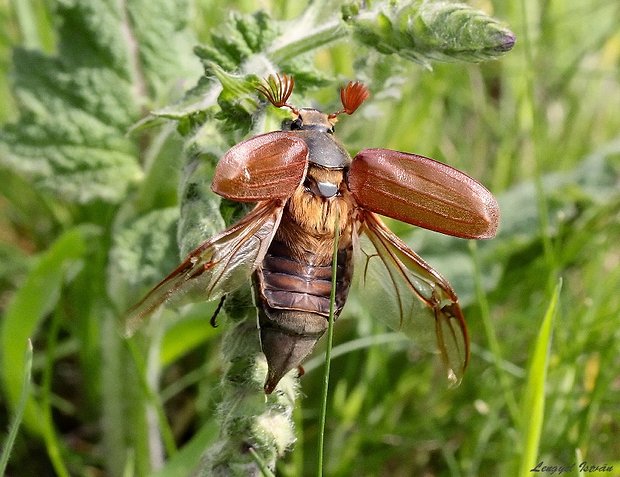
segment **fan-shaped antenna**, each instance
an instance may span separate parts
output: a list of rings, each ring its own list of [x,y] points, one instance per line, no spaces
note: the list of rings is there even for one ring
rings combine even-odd
[[[287,102],[293,91],[294,87],[294,78],[285,74],[278,74],[274,75],[271,75],[255,88],[262,94],[263,94],[270,103],[279,108],[283,107],[287,107],[293,111],[293,113],[298,114],[298,110]]]
[[[345,88],[342,88],[340,93],[343,109],[329,115],[330,120],[334,118],[340,114],[345,113],[350,115],[353,114],[364,101],[369,98],[370,92],[364,84],[358,81],[354,82],[349,82]]]

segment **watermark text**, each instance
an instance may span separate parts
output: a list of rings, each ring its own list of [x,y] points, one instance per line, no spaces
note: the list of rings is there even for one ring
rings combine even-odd
[[[560,475],[566,473],[573,472],[577,469],[583,473],[608,473],[613,471],[614,469],[613,465],[605,464],[593,464],[586,461],[576,464],[577,463],[569,464],[548,464],[541,460],[537,465],[530,470],[530,472],[543,473],[551,475]]]

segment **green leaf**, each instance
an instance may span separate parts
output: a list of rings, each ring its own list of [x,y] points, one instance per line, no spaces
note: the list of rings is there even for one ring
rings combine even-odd
[[[136,52],[138,57],[138,67],[143,73],[149,92],[149,97],[157,100],[168,99],[164,95],[170,91],[176,96],[181,94],[186,78],[196,78],[201,72],[199,63],[191,53],[192,48],[197,41],[193,34],[186,28],[192,12],[192,0],[129,0],[124,2],[127,7],[127,20],[123,28],[127,25],[134,30],[136,39],[139,47]],[[110,5],[116,5],[120,2],[110,1]],[[126,44],[125,39],[121,36],[122,42]]]
[[[179,131],[182,136],[186,136],[196,127],[204,123],[207,118],[205,112],[217,106],[217,98],[221,90],[216,83],[210,78],[203,76],[199,80],[196,86],[187,91],[183,98],[174,104],[165,106],[153,111],[151,117],[147,117],[143,121],[146,125],[157,120],[157,118],[164,118],[178,120],[184,120],[190,124],[179,123]]]
[[[337,34],[324,34],[322,30],[313,32],[319,39],[309,39],[305,36],[299,39],[300,46],[293,40],[289,41],[292,32],[298,32],[307,26],[303,19],[284,24],[273,20],[265,12],[259,11],[252,15],[231,14],[228,21],[211,34],[210,42],[194,47],[194,52],[203,63],[205,74],[194,88],[190,89],[180,102],[154,111],[153,116],[180,120],[181,134],[186,135],[191,131],[193,126],[200,126],[205,120],[205,113],[218,114],[218,119],[224,119],[230,123],[229,128],[234,127],[249,129],[249,115],[257,111],[258,96],[253,89],[259,78],[275,71],[282,71],[294,75],[297,80],[297,94],[307,89],[328,84],[327,78],[312,65],[309,55],[301,54],[316,49],[326,41],[333,41],[346,36],[346,29],[337,27],[341,24],[336,22],[329,28],[338,30]],[[220,83],[212,81],[216,76]]]
[[[211,43],[196,48],[195,52],[202,61],[208,73],[212,65],[216,64],[225,70],[231,72],[237,70],[241,64],[254,54],[262,52],[276,37],[279,32],[279,28],[276,22],[272,21],[267,13],[260,11],[250,15],[243,15],[236,13],[232,13],[229,21],[211,35]]]
[[[213,64],[212,71],[222,86],[222,91],[219,96],[218,100],[221,110],[215,117],[222,122],[220,129],[224,130],[228,129],[232,131],[240,130],[246,135],[252,126],[253,114],[257,112],[259,104],[257,92],[255,88],[259,83],[259,79],[255,75],[239,76],[230,74]]]
[[[87,251],[87,236],[93,232],[82,228],[75,228],[67,231],[56,240],[49,250],[42,254],[21,287],[16,293],[7,308],[2,321],[0,331],[0,374],[10,407],[15,408],[22,388],[25,350],[29,338],[34,337],[40,324],[48,313],[54,308],[59,298],[61,289],[65,281],[75,275]],[[41,414],[34,401],[30,398],[24,418],[25,425],[40,432],[42,424],[39,418]]]
[[[225,228],[225,223],[220,213],[220,197],[213,193],[210,187],[215,165],[222,152],[213,151],[215,153],[203,154],[195,157],[188,162],[182,182],[181,215],[178,227],[178,242],[182,257],[186,255],[204,241]],[[209,137],[208,133],[204,131],[205,135]],[[195,136],[194,140],[199,140]]]
[[[530,469],[534,466],[538,455],[538,450],[543,424],[545,401],[545,385],[551,348],[553,325],[562,284],[561,279],[557,284],[541,325],[540,329],[530,361],[527,382],[522,403],[522,418],[521,429],[523,448],[520,461],[520,475],[524,477],[531,475]]]
[[[145,288],[153,286],[164,276],[168,274],[179,262],[178,248],[176,244],[176,235],[178,216],[178,207],[169,208],[156,210],[137,219],[131,220],[116,227],[113,236],[113,242],[110,254],[107,285],[109,295],[122,312],[144,292]]]
[[[131,184],[141,179],[142,173],[138,163],[139,148],[125,135],[128,129],[143,113],[142,108],[169,88],[174,79],[190,71],[188,57],[177,52],[187,51],[191,37],[182,31],[188,1],[140,0],[91,2],[86,0],[64,0],[58,2],[59,38],[58,55],[50,56],[38,51],[18,49],[14,54],[14,93],[20,105],[19,120],[0,131],[0,161],[30,179],[37,188],[70,202],[86,203],[98,199],[110,202],[120,201]]]
[[[166,322],[166,331],[162,339],[160,355],[160,361],[163,368],[173,363],[182,356],[202,344],[212,339],[221,333],[221,327],[215,328],[209,324],[209,319],[215,312],[218,302],[212,301],[193,305],[180,320],[178,315],[172,320]]]
[[[31,391],[31,377],[33,353],[32,342],[28,340],[25,353],[24,362],[24,367],[22,371],[23,378],[21,394],[10,426],[8,435],[2,449],[0,457],[0,476],[4,476],[12,448],[14,444],[23,416],[27,401]]]
[[[510,50],[515,42],[515,35],[499,22],[483,13],[465,4],[446,2],[416,1],[394,3],[377,11],[368,12],[348,18],[358,41],[385,54],[393,53],[430,67],[430,60],[476,62],[495,58]]]
[[[27,256],[22,249],[12,244],[0,242],[0,289],[14,288],[22,281],[28,270],[31,258]]]
[[[213,420],[212,420],[204,425],[188,443],[168,461],[163,468],[152,474],[152,477],[174,477],[182,475],[192,475],[192,471],[196,468],[196,463],[200,461],[201,456],[206,448],[214,442],[218,436],[218,430]]]

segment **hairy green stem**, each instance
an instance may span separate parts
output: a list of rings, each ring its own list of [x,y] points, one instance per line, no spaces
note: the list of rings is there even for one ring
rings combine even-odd
[[[288,450],[295,440],[292,416],[298,386],[297,369],[289,373],[280,381],[277,390],[270,395],[264,395],[263,386],[267,371],[267,362],[261,350],[256,323],[256,310],[246,289],[227,297],[225,306],[229,321],[222,345],[222,355],[226,366],[221,384],[221,399],[218,408],[218,417],[220,429],[220,438],[204,455],[194,476],[261,476],[260,466],[254,456],[253,451],[269,469],[274,469],[276,461]]]
[[[334,21],[316,28],[307,33],[302,36],[288,42],[276,43],[273,48],[267,52],[268,57],[276,64],[288,60],[293,59],[298,56],[344,38],[349,35],[349,31],[346,25],[340,21]]]

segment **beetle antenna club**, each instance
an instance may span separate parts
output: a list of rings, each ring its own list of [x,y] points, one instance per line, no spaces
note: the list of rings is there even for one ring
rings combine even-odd
[[[350,81],[345,88],[342,88],[340,93],[343,109],[329,115],[329,118],[332,119],[343,113],[350,115],[354,113],[357,109],[370,95],[368,88],[362,83],[358,81],[354,82]]]
[[[298,110],[287,102],[293,91],[294,87],[294,78],[285,74],[278,74],[274,75],[271,75],[255,88],[263,94],[270,103],[279,108],[283,107],[287,107],[293,111],[296,115]]]

